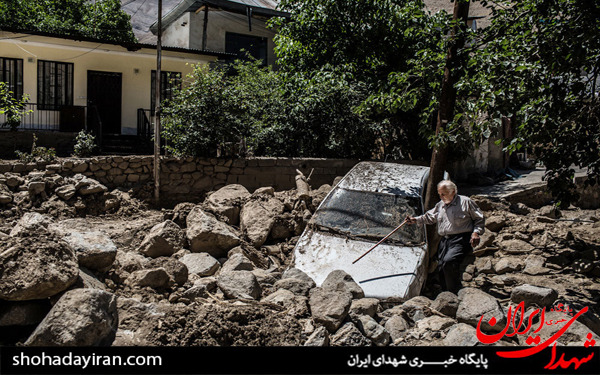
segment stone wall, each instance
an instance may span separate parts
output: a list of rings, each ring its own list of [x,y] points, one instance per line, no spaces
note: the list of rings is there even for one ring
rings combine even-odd
[[[217,189],[227,184],[241,184],[251,191],[264,186],[271,186],[278,190],[295,189],[295,177],[298,170],[311,177],[310,184],[315,189],[324,184],[331,184],[336,176],[344,176],[359,160],[304,158],[259,158],[237,159],[211,158],[167,158],[161,160],[161,198],[164,205],[170,206],[183,201],[197,202],[202,200],[206,192]],[[0,161],[0,173],[6,172],[27,173],[35,169],[55,171],[65,176],[69,176],[80,173],[99,181],[109,188],[128,187],[143,184],[153,185],[153,156],[107,156],[90,158],[65,158],[51,164],[40,163],[34,164],[25,164],[17,162]]]
[[[33,137],[34,132],[28,131],[18,131],[14,132],[8,131],[0,131],[0,158],[14,158],[16,150],[27,152],[31,152]],[[49,148],[54,148],[59,156],[66,156],[72,154],[77,133],[65,132],[50,132],[36,131],[35,133],[38,138],[37,146]]]

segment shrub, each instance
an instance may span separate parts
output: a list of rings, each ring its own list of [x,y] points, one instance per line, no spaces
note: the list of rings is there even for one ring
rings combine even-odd
[[[85,131],[86,130],[81,130],[75,139],[74,151],[73,155],[79,157],[87,157],[93,155],[94,151],[97,146],[95,142],[95,138],[92,134]]]
[[[14,151],[20,161],[25,163],[40,162],[53,162],[56,158],[56,152],[54,148],[40,147],[36,145],[37,140],[37,136],[33,133],[33,140],[31,153],[29,153],[18,151]]]

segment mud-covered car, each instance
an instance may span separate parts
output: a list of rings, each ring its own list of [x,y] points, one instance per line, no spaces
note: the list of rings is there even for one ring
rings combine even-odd
[[[353,262],[394,229],[408,216],[417,216],[423,214],[423,199],[429,171],[429,167],[391,163],[362,162],[354,166],[330,192],[318,207],[294,248],[294,266],[308,274],[320,286],[331,271],[342,270],[351,275],[364,291],[367,297],[386,298],[390,297],[409,298],[419,294],[425,280],[427,263],[427,248],[425,227],[417,225],[405,225],[372,251],[354,264]]]

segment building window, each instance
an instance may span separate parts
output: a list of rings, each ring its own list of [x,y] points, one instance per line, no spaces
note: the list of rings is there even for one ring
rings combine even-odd
[[[254,58],[261,61],[263,66],[267,66],[267,38],[228,32],[226,34],[226,52],[236,54],[238,59],[247,60],[247,55],[248,53]]]
[[[160,97],[161,103],[166,100],[171,100],[176,90],[181,89],[182,81],[182,72],[176,72],[162,71],[161,69],[161,88]],[[152,70],[151,75],[151,109],[154,113],[156,102],[155,104],[156,96],[156,70]]]
[[[23,60],[21,59],[10,58],[0,57],[0,81],[4,82],[8,85],[8,90],[12,92],[15,98],[21,98],[23,94]]]
[[[38,96],[37,100],[39,109],[50,110],[58,110],[63,106],[73,106],[73,64],[58,62],[38,60]]]

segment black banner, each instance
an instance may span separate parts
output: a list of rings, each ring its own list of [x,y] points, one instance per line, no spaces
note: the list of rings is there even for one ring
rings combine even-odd
[[[539,374],[549,373],[564,374],[597,374],[600,367],[600,350],[595,347],[548,347],[538,353],[522,358],[502,358],[497,352],[513,352],[527,348],[515,347],[477,347],[329,347],[325,348],[305,347],[110,347],[104,348],[0,347],[0,374],[205,374],[395,374],[402,373],[421,374],[514,374],[518,373]]]

